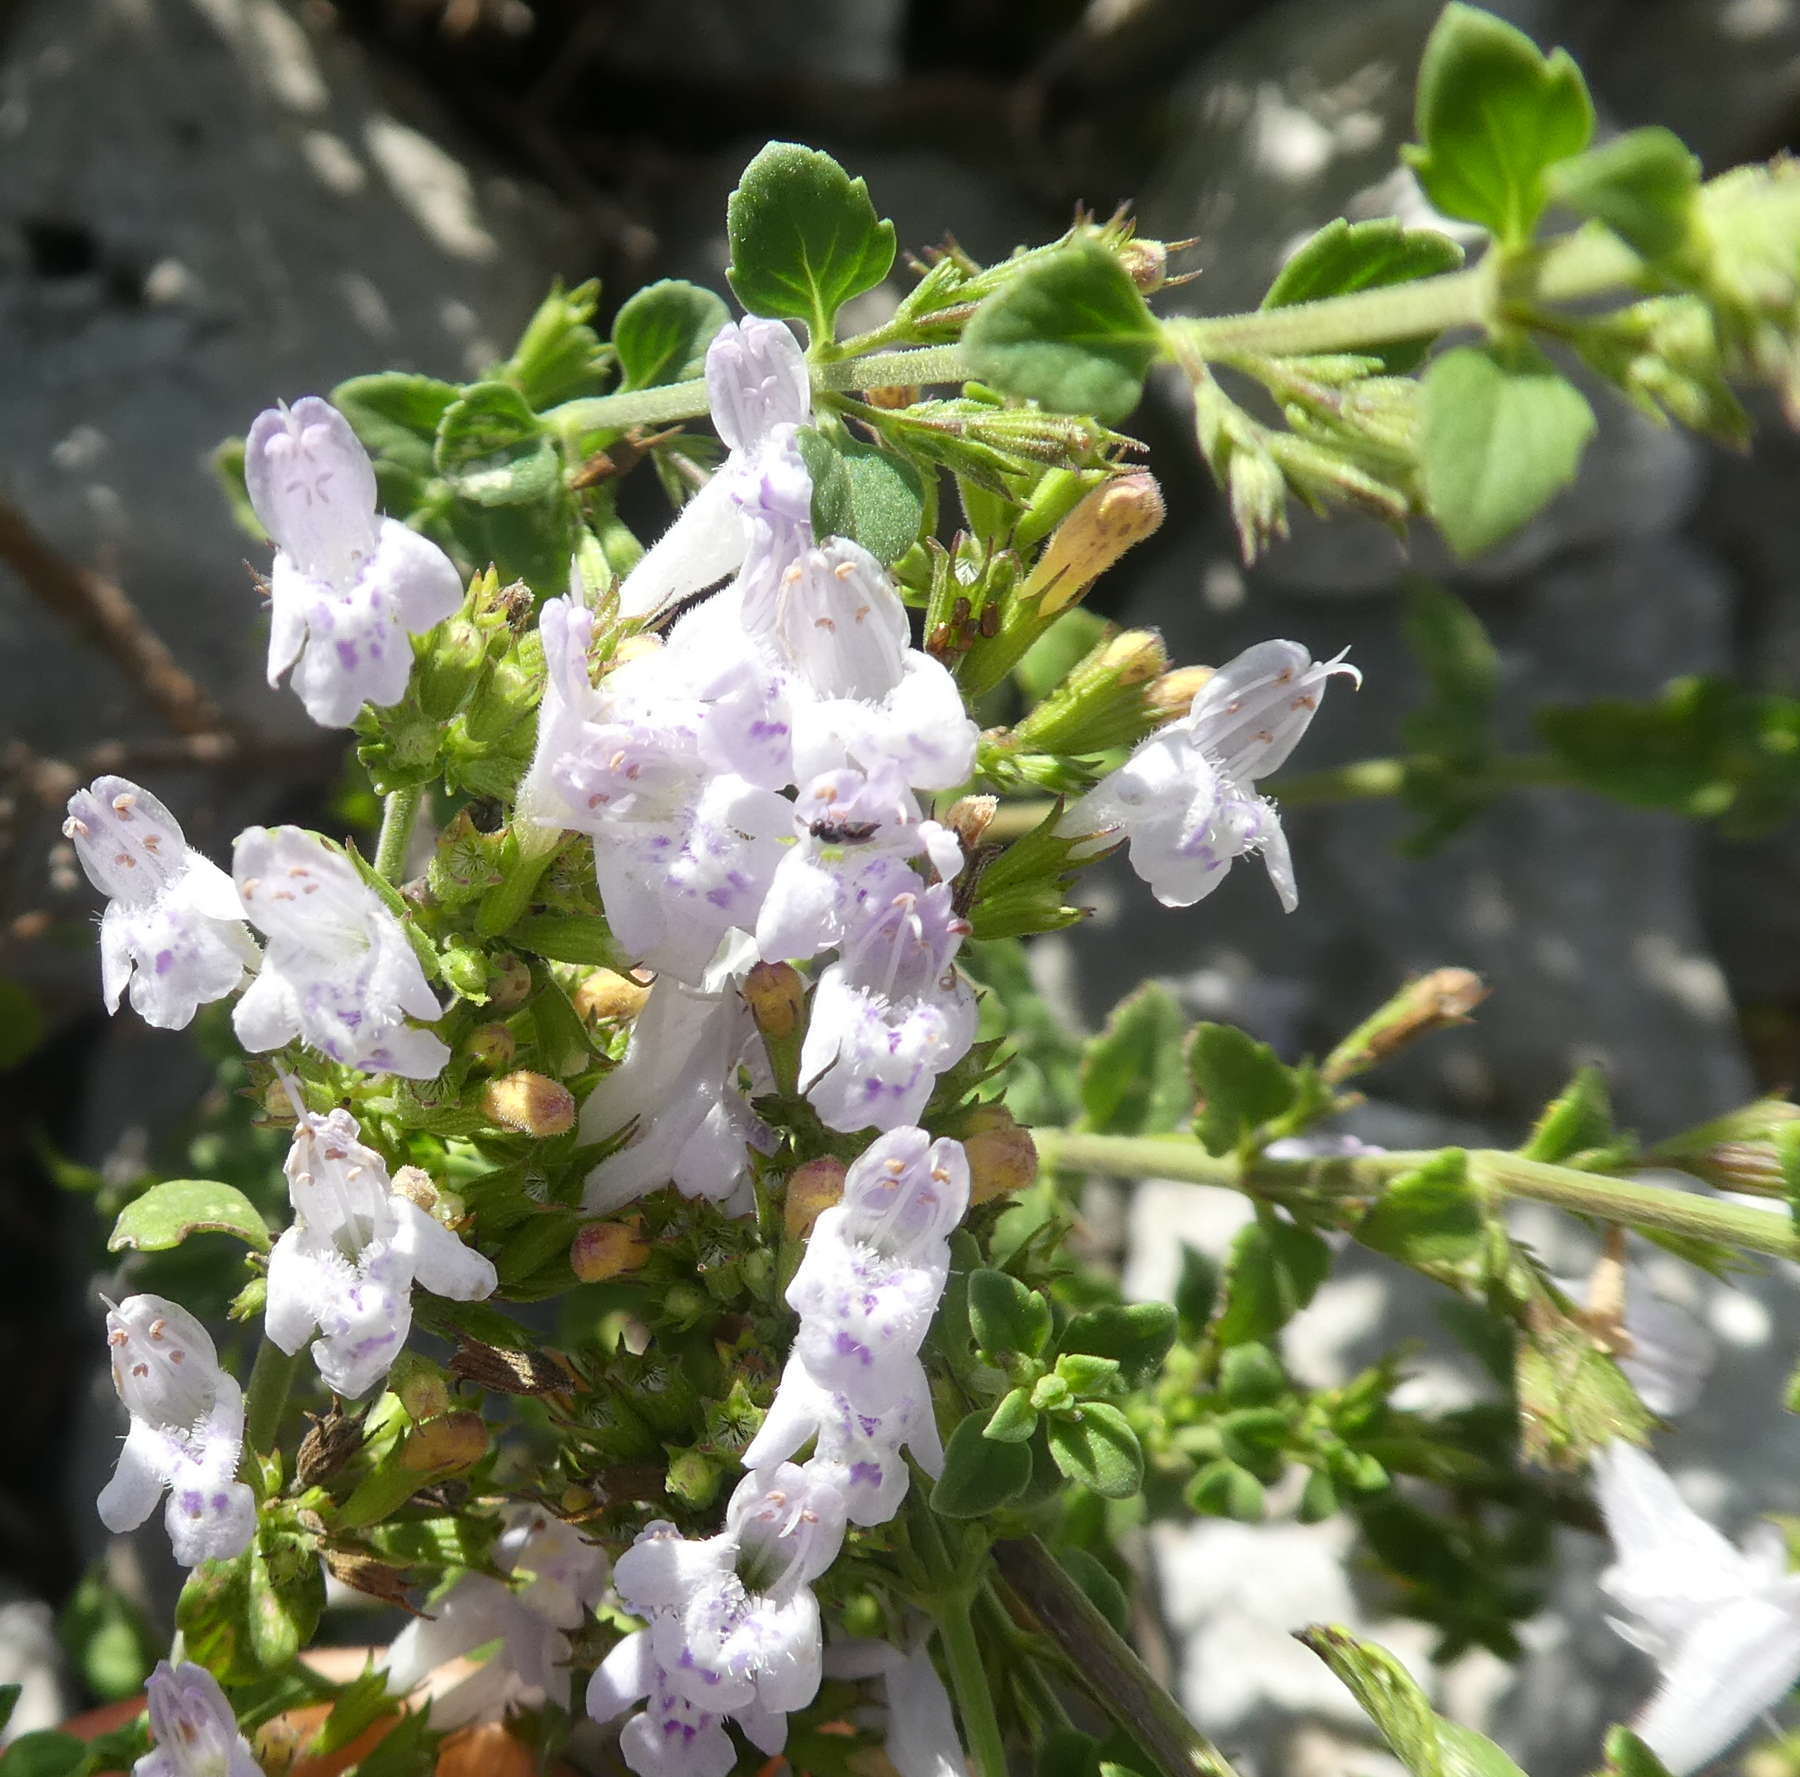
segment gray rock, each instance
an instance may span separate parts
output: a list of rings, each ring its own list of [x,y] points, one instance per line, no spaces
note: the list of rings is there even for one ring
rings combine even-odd
[[[898,0],[778,0],[751,8],[719,0],[677,0],[651,8],[632,8],[620,16],[625,25],[607,37],[602,45],[608,64],[618,69],[673,71],[690,80],[698,76],[740,82],[815,78],[874,84],[892,78],[898,69],[905,10]]]

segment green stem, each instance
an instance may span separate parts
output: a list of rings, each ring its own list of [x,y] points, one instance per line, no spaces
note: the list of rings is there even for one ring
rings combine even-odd
[[[1164,1687],[1155,1680],[1132,1649],[1037,1538],[997,1541],[992,1552],[1005,1583],[1050,1639],[1067,1654],[1096,1701],[1140,1745],[1166,1777],[1235,1777],[1233,1769],[1217,1748],[1196,1729]]]
[[[273,1451],[291,1386],[301,1360],[299,1353],[289,1356],[265,1335],[257,1352],[245,1398],[245,1459],[250,1462]]]
[[[962,1726],[977,1777],[1007,1777],[1008,1768],[1003,1742],[967,1598],[948,1600],[936,1619]]]
[[[392,791],[386,796],[374,861],[374,870],[383,881],[397,886],[402,880],[413,830],[423,804],[424,792],[422,785]]]
[[[1374,1199],[1390,1180],[1434,1160],[1437,1150],[1400,1151],[1346,1158],[1280,1161],[1262,1158],[1245,1168],[1235,1158],[1211,1156],[1193,1137],[1119,1137],[1056,1129],[1031,1131],[1043,1167],[1105,1173],[1120,1178],[1164,1178],[1232,1189],[1275,1200]],[[1800,1240],[1787,1217],[1686,1192],[1533,1161],[1506,1150],[1468,1150],[1471,1176],[1503,1196],[1533,1200],[1626,1226],[1719,1241],[1778,1257],[1800,1259]]]

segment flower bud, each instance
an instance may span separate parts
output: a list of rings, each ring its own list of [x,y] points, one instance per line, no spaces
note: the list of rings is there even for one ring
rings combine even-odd
[[[651,633],[639,633],[624,638],[618,643],[607,663],[608,672],[637,660],[645,658],[661,650],[663,643],[661,636]]]
[[[406,1439],[399,1452],[400,1467],[409,1473],[439,1475],[466,1470],[481,1460],[488,1450],[488,1431],[479,1414],[469,1411],[443,1412],[419,1425]]]
[[[413,1165],[403,1165],[392,1174],[391,1183],[394,1192],[429,1213],[435,1212],[439,1204],[439,1194],[431,1177],[424,1169]]]
[[[842,1199],[847,1168],[843,1161],[829,1156],[821,1156],[802,1163],[789,1177],[784,1198],[784,1229],[789,1240],[799,1240],[808,1236],[818,1216]]]
[[[410,1350],[403,1350],[397,1357],[389,1373],[388,1387],[416,1426],[439,1418],[450,1411],[451,1399],[447,1376],[438,1365]],[[407,1467],[416,1466],[409,1461]]]
[[[442,626],[424,660],[415,669],[414,683],[421,713],[433,721],[446,721],[456,712],[476,683],[487,658],[487,635],[470,619],[458,616]]]
[[[1146,694],[1146,700],[1152,713],[1162,720],[1176,720],[1188,714],[1196,695],[1214,675],[1216,669],[1210,666],[1196,665],[1170,670],[1156,680]]]
[[[1027,1188],[1035,1181],[1038,1171],[1037,1151],[1030,1131],[1017,1123],[1009,1110],[997,1103],[980,1107],[969,1122],[976,1125],[961,1137],[970,1170],[970,1202],[972,1206]]]
[[[1167,280],[1168,247],[1165,243],[1134,236],[1118,244],[1115,250],[1120,263],[1138,290],[1147,294],[1159,291]]]
[[[635,1017],[649,996],[650,987],[628,975],[604,968],[595,968],[584,975],[571,998],[576,1012],[587,1022],[624,1020]]]
[[[992,795],[976,795],[962,797],[950,808],[943,821],[955,834],[967,855],[974,852],[991,824],[998,809],[998,799]]]
[[[1691,1173],[1718,1190],[1782,1197],[1791,1195],[1793,1178],[1800,1173],[1800,1108],[1782,1098],[1763,1098],[1666,1140],[1643,1157],[1646,1164],[1674,1166]]]
[[[1288,535],[1286,510],[1287,480],[1275,459],[1262,449],[1237,449],[1230,452],[1226,480],[1229,503],[1245,562],[1257,561],[1271,543]]]
[[[529,716],[541,696],[544,672],[541,658],[523,659],[515,654],[499,662],[479,685],[461,719],[467,738],[481,747],[498,741]]]
[[[696,1510],[701,1510],[711,1505],[718,1493],[723,1472],[720,1462],[690,1448],[671,1459],[667,1473],[666,1489],[669,1495]]]
[[[1040,599],[1039,616],[1049,616],[1082,598],[1098,577],[1136,545],[1159,529],[1166,511],[1160,488],[1149,471],[1136,471],[1110,479],[1088,493],[1056,530],[1019,591],[1019,597]]]
[[[1333,1085],[1382,1063],[1424,1035],[1463,1022],[1490,992],[1478,975],[1464,968],[1449,967],[1434,970],[1408,984],[1337,1045],[1322,1067],[1323,1078]]]
[[[760,1033],[771,1043],[784,1042],[791,1038],[799,1027],[804,1012],[806,988],[805,981],[790,963],[756,963],[743,979],[742,991]]]
[[[881,385],[863,391],[863,398],[872,406],[886,410],[900,410],[911,406],[919,400],[921,391],[918,385]]]
[[[584,1224],[577,1233],[570,1247],[570,1266],[577,1278],[584,1283],[604,1282],[638,1271],[650,1256],[650,1244],[643,1238],[640,1222],[634,1221],[603,1221]]]
[[[1110,747],[1135,744],[1152,724],[1145,688],[1166,673],[1170,662],[1160,637],[1152,630],[1127,630],[1102,639],[1046,698],[1017,723],[1012,736],[1023,751],[1078,754],[1096,752]]]
[[[486,959],[479,950],[452,943],[441,952],[440,965],[445,981],[463,997],[476,998],[486,993],[489,973]]]
[[[523,1004],[531,992],[532,982],[529,966],[514,953],[503,953],[490,959],[488,985],[489,1003],[496,1012],[508,1012]]]
[[[519,1070],[487,1083],[480,1097],[480,1109],[490,1121],[538,1139],[564,1134],[575,1125],[576,1103],[568,1088],[544,1075],[527,1070]]]
[[[462,1051],[476,1068],[489,1073],[510,1066],[517,1049],[516,1037],[504,1023],[491,1022],[477,1027],[466,1036],[461,1045]]]

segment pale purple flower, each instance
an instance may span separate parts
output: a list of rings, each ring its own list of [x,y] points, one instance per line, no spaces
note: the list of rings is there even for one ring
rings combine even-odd
[[[1658,1690],[1630,1726],[1675,1777],[1683,1777],[1716,1758],[1800,1680],[1800,1575],[1789,1573],[1783,1537],[1773,1525],[1758,1525],[1740,1551],[1685,1503],[1671,1480],[1645,1452],[1621,1440],[1597,1452],[1592,1465],[1600,1504],[1616,1555],[1600,1586],[1632,1619],[1612,1626],[1655,1659],[1662,1675]]]
[[[748,1473],[733,1492],[722,1533],[699,1543],[685,1542],[666,1524],[650,1525],[615,1565],[614,1584],[622,1601],[650,1625],[615,1648],[589,1684],[588,1709],[597,1720],[609,1720],[643,1698],[651,1704],[620,1736],[628,1763],[644,1777],[665,1770],[714,1769],[720,1716],[732,1716],[757,1746],[773,1754],[785,1744],[787,1715],[813,1701],[822,1675],[819,1609],[810,1585],[835,1559],[845,1533],[845,1503],[836,1488],[788,1463]]]
[[[835,1642],[825,1653],[826,1676],[842,1680],[877,1679],[882,1686],[883,1706],[872,1712],[875,1726],[885,1733],[884,1752],[899,1777],[967,1777],[967,1767],[950,1699],[929,1654],[929,1629],[924,1630],[907,1651],[887,1642],[857,1639]]]
[[[768,1149],[773,1136],[750,1108],[739,1075],[741,1066],[761,1055],[749,1010],[730,979],[709,994],[666,975],[657,981],[633,1025],[625,1056],[591,1091],[580,1112],[580,1140],[586,1144],[606,1139],[635,1121],[635,1131],[624,1146],[601,1161],[587,1176],[583,1206],[591,1214],[605,1213],[671,1183],[687,1197],[702,1197],[733,1207],[747,1207],[751,1147]]]
[[[251,503],[277,548],[270,579],[272,608],[267,680],[272,685],[298,661],[292,683],[312,719],[324,726],[349,727],[364,704],[390,706],[404,697],[414,658],[407,632],[422,633],[453,614],[462,600],[462,585],[453,563],[435,544],[397,521],[379,516],[373,464],[342,414],[317,396],[260,413],[246,439],[245,478]]]
[[[1360,684],[1360,673],[1341,658],[1315,664],[1304,646],[1290,641],[1267,641],[1247,649],[1213,675],[1195,698],[1187,715],[1146,738],[1128,760],[1070,807],[1058,825],[1061,833],[1127,841],[1132,866],[1166,907],[1190,906],[1219,886],[1234,859],[1258,849],[1285,910],[1298,905],[1292,863],[1273,803],[1255,791],[1255,782],[1284,763],[1312,720],[1330,677],[1341,673]]]
[[[840,957],[823,971],[813,1001],[800,1061],[800,1083],[823,1122],[835,1130],[890,1129],[919,1119],[938,1077],[966,1054],[976,1034],[977,1014],[973,992],[955,969],[954,956],[971,928],[955,911],[949,884],[927,886],[912,870],[893,864],[860,911],[859,923],[840,940]]]
[[[155,1746],[134,1763],[131,1777],[262,1777],[262,1770],[237,1725],[235,1715],[219,1684],[207,1668],[190,1660],[175,1666],[160,1660],[146,1682],[146,1703]]]
[[[570,1682],[570,1632],[580,1627],[606,1590],[611,1568],[605,1552],[564,1521],[537,1507],[508,1507],[508,1526],[495,1545],[494,1564],[514,1577],[511,1585],[486,1574],[467,1572],[396,1636],[381,1664],[394,1694],[411,1693],[442,1667],[490,1643],[499,1643],[476,1668],[431,1694],[431,1725],[446,1730],[480,1720],[499,1720],[511,1711],[566,1701]]]
[[[890,864],[927,855],[939,878],[948,881],[962,869],[962,851],[955,834],[938,822],[923,818],[917,801],[891,761],[865,772],[850,767],[821,774],[802,788],[794,803],[795,836],[774,872],[756,927],[757,946],[765,960],[806,959],[838,943],[860,923],[866,908],[887,878]]]
[[[594,704],[595,694],[589,678],[588,653],[594,623],[592,612],[570,599],[552,598],[544,602],[539,614],[539,631],[547,672],[537,716],[537,737],[533,760],[516,793],[516,815],[521,826],[544,825],[561,828],[572,824],[566,798],[555,782],[556,763],[579,743],[582,726]]]
[[[362,1143],[357,1122],[341,1107],[324,1116],[306,1111],[295,1098],[299,1118],[285,1166],[296,1221],[276,1242],[269,1261],[265,1331],[279,1348],[293,1355],[317,1329],[311,1352],[320,1374],[334,1393],[353,1398],[363,1394],[385,1375],[404,1344],[411,1324],[411,1289],[415,1281],[438,1295],[467,1302],[491,1295],[498,1282],[493,1264],[394,1188],[382,1157]]]
[[[252,1053],[264,1052],[298,1037],[336,1061],[363,1069],[429,1079],[449,1061],[450,1050],[435,1034],[408,1026],[406,1016],[431,1022],[443,1014],[399,922],[344,855],[316,835],[294,826],[249,829],[236,840],[233,876],[245,910],[268,941],[261,970],[234,1010],[236,1035]]]
[[[243,1440],[244,1404],[240,1385],[220,1367],[212,1341],[196,1318],[172,1301],[142,1293],[108,1309],[107,1332],[115,1390],[130,1415],[130,1426],[114,1472],[97,1499],[98,1515],[115,1534],[133,1529],[145,1520],[166,1488],[169,1494],[165,1520],[176,1562],[190,1567],[205,1559],[228,1559],[244,1551],[255,1533],[255,1506],[250,1488],[235,1478]]]
[[[243,922],[244,912],[230,877],[187,844],[179,823],[154,795],[123,777],[107,775],[70,797],[64,828],[89,879],[109,900],[101,921],[100,943],[105,1004],[115,1014],[128,987],[132,1006],[147,1023],[166,1030],[186,1027],[200,1004],[218,1000],[240,986],[259,954]]]
[[[745,1466],[759,1469],[790,1458],[811,1440],[814,1450],[803,1466],[806,1473],[835,1487],[844,1499],[848,1521],[863,1527],[891,1521],[907,1494],[910,1478],[905,1452],[930,1476],[941,1474],[944,1457],[925,1371],[916,1356],[895,1364],[890,1381],[891,1404],[876,1412],[815,1381],[798,1350],[789,1358],[764,1423],[744,1453]]]
[[[755,523],[810,526],[811,482],[793,441],[796,429],[811,419],[810,380],[803,354],[790,330],[780,322],[751,316],[721,329],[707,350],[706,377],[713,421],[730,454],[628,575],[620,590],[620,611],[625,617],[643,617],[738,570],[745,560]]]

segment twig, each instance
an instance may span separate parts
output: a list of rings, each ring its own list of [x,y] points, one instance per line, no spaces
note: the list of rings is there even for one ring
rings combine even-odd
[[[220,731],[225,725],[223,714],[152,630],[122,587],[102,574],[69,561],[33,529],[21,512],[0,500],[0,555],[46,608],[108,656],[178,734],[195,735]]]

